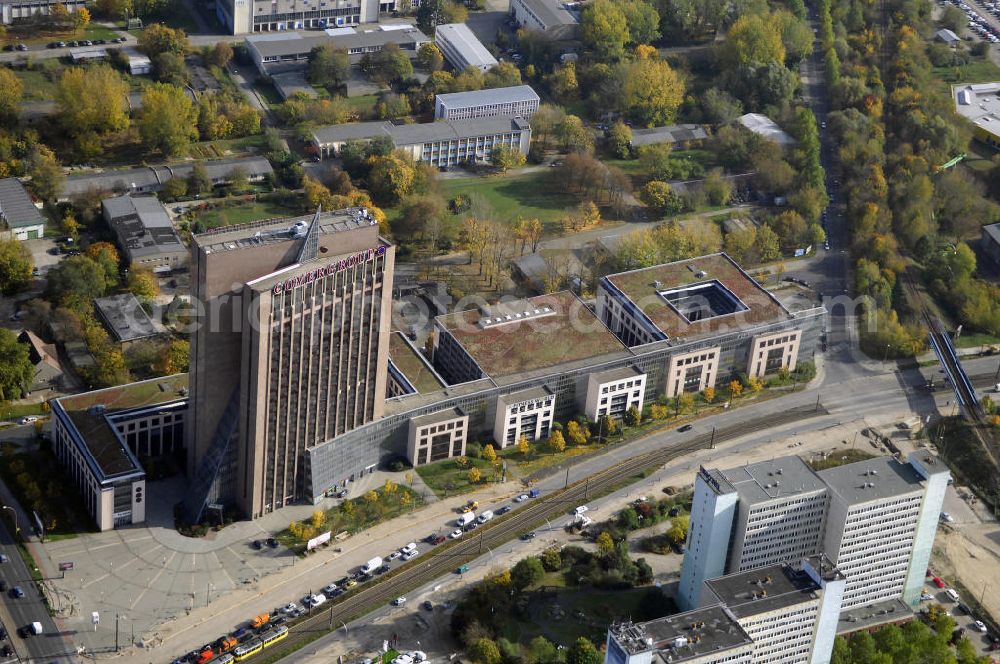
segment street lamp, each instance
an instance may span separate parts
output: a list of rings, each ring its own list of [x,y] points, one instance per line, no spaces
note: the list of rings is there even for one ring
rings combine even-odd
[[[889,350],[891,346],[891,344],[887,344],[886,347],[883,360],[883,363],[887,361],[887,358]]]
[[[15,534],[19,534],[19,528],[17,524],[17,512],[11,507],[3,504],[2,509],[10,510],[13,516],[14,523],[15,529]]]

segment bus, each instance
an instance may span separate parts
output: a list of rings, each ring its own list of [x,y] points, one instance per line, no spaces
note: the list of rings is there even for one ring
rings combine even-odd
[[[239,662],[247,659],[258,653],[263,649],[263,645],[261,641],[257,639],[254,639],[234,649],[233,654],[235,661]]]
[[[263,648],[266,648],[287,637],[288,633],[288,627],[282,626],[264,634],[259,637]]]

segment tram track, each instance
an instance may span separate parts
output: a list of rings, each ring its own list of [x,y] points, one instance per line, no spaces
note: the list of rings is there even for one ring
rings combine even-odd
[[[683,443],[646,452],[616,463],[603,470],[578,480],[562,489],[543,496],[479,529],[478,535],[443,544],[410,564],[371,581],[343,596],[333,599],[330,607],[289,626],[289,635],[280,649],[249,661],[255,664],[265,664],[279,660],[326,634],[389,603],[392,599],[455,571],[460,566],[474,559],[488,549],[494,549],[556,517],[565,516],[571,508],[592,498],[628,484],[630,478],[656,469],[691,452],[711,448],[718,444],[760,431],[827,414],[827,410],[817,401],[815,406],[804,406],[761,417],[748,424],[735,424],[695,436]]]

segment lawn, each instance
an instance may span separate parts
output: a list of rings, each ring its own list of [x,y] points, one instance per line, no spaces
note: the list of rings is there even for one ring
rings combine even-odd
[[[15,404],[5,403],[0,406],[0,421],[15,420],[26,415],[42,415],[46,413],[46,404],[42,403],[20,404]]]
[[[293,208],[270,201],[256,201],[256,202],[229,207],[212,209],[196,212],[191,216],[191,223],[192,227],[200,221],[205,230],[222,226],[240,224],[259,220],[292,216],[303,213],[301,209]]]
[[[309,539],[322,532],[329,531],[336,534],[341,532],[356,533],[384,521],[389,520],[420,507],[424,501],[420,495],[405,485],[393,485],[370,491],[361,497],[345,501],[339,505],[324,512],[316,512],[322,515],[322,519],[304,521],[292,524],[276,536],[281,543],[289,547],[302,546]]]
[[[853,449],[840,449],[833,451],[825,458],[816,458],[810,459],[808,463],[814,471],[818,471],[832,468],[869,459],[876,456],[864,450],[851,448]]]
[[[461,467],[456,460],[452,459],[430,464],[418,466],[416,472],[428,487],[440,498],[474,491],[484,486],[494,472],[492,464],[484,459],[468,458],[468,463]],[[469,472],[472,467],[479,468],[482,479],[477,483],[473,483],[468,479]],[[508,463],[508,477],[513,474],[512,464]]]
[[[273,106],[280,104],[284,101],[273,84],[269,82],[265,82],[257,78],[253,85],[253,88],[266,104]]]
[[[468,177],[445,179],[441,181],[443,193],[449,199],[461,194],[468,196],[474,194],[483,198],[492,208],[498,220],[512,221],[519,216],[526,218],[537,217],[542,223],[548,235],[561,233],[559,219],[577,208],[576,197],[560,192],[553,182],[553,177],[550,173],[537,171],[515,176]]]
[[[348,106],[359,114],[362,119],[370,119],[373,115],[375,105],[378,99],[378,95],[362,95],[347,98]]]
[[[1000,337],[987,334],[964,334],[957,340],[955,345],[960,348],[970,348],[985,345],[991,345],[1000,344]]]
[[[568,590],[564,588],[562,579],[555,579],[553,585],[545,586],[545,581],[556,575],[563,575],[567,570],[546,575],[538,589],[528,594],[526,603],[528,618],[509,622],[504,637],[525,645],[534,637],[541,635],[558,645],[568,647],[583,635],[598,644],[606,634],[607,625],[615,621],[631,619],[653,618],[644,614],[643,605],[649,593],[661,591],[654,588],[645,587],[623,590],[607,591],[590,588]]]
[[[13,70],[23,84],[25,101],[40,100],[54,100],[58,81],[64,68],[55,60],[45,60],[40,69],[19,69]]]
[[[111,40],[118,36],[117,32],[103,25],[91,23],[82,30],[59,30],[43,29],[36,26],[29,28],[25,27],[20,29],[14,26],[9,26],[6,39],[7,43],[24,43],[28,45],[40,45],[55,41],[88,40],[92,41],[98,39]]]
[[[191,146],[189,152],[192,157],[203,159],[217,159],[229,156],[242,155],[258,151],[264,148],[264,140],[263,133],[240,138],[215,140],[196,143]]]

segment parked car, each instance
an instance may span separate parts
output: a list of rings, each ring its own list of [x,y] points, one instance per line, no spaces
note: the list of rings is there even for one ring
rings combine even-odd
[[[495,514],[498,516],[505,514],[511,511],[512,507],[508,505],[498,508]]]
[[[447,538],[445,536],[441,535],[436,535],[431,541],[430,539],[430,544],[435,545],[441,544],[441,543],[445,542]]]
[[[272,537],[273,538],[268,538],[266,541],[267,545],[272,548],[276,548],[280,545],[277,539]]]
[[[282,612],[286,614],[291,614],[295,612],[298,608],[297,604],[293,602],[290,602],[281,609]]]
[[[530,531],[520,536],[521,541],[529,541],[535,538],[536,537],[536,533],[534,531]]]
[[[986,633],[987,629],[986,625],[980,620],[975,620],[973,624],[975,625],[976,630],[982,633]]]
[[[522,494],[512,499],[516,503],[522,503],[528,500],[528,495],[526,494]]]
[[[263,548],[263,544],[261,540],[254,540],[251,545],[253,549],[257,550],[261,550]]]
[[[396,598],[391,602],[395,606],[401,606],[406,603],[407,599],[405,596],[401,596]]]
[[[456,529],[450,533],[449,537],[453,539],[457,539],[461,537],[463,533],[463,529]]]
[[[36,416],[25,416],[20,418],[19,423],[22,425],[28,424],[36,422],[39,418]]]
[[[689,431],[694,427],[690,424],[686,424],[680,427],[679,427],[677,431],[681,433],[683,433]]]
[[[12,597],[17,599],[24,598],[25,594],[23,590],[20,586],[14,586],[11,591],[10,594]]]
[[[932,583],[938,588],[944,588],[947,586],[944,582],[940,577],[934,576],[932,579]]]

